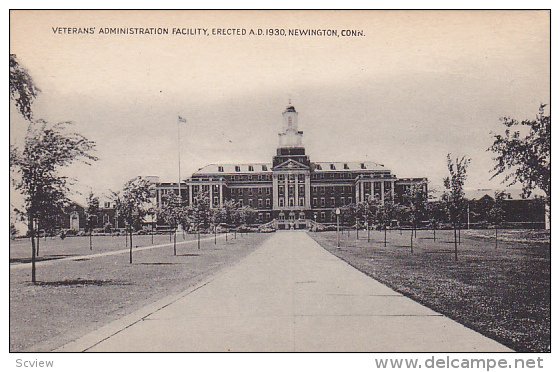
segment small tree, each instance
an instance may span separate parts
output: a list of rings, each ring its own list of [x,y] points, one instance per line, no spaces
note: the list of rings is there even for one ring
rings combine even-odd
[[[133,227],[140,225],[143,219],[149,211],[148,205],[150,204],[153,191],[153,185],[147,180],[141,177],[137,177],[128,181],[124,186],[122,192],[113,192],[113,199],[119,215],[124,221],[126,225],[129,238],[130,249],[129,252],[129,261],[132,265],[133,231]]]
[[[465,207],[464,186],[467,176],[467,169],[471,159],[464,157],[460,158],[456,158],[453,162],[449,153],[447,156],[447,163],[449,174],[443,181],[446,190],[442,197],[449,219],[453,223],[454,233],[455,261],[458,261],[457,234],[457,227]]]
[[[238,218],[237,210],[237,206],[234,200],[225,200],[222,205],[221,210],[220,208],[221,213],[221,217],[222,223],[226,224],[228,228],[232,226],[236,226],[236,222]],[[226,243],[228,238],[228,231],[226,228]]]
[[[186,211],[182,200],[178,194],[171,193],[164,196],[162,205],[158,211],[158,215],[173,231],[173,254],[176,255],[177,254],[176,247],[176,235],[179,225],[183,222]],[[151,209],[147,212],[150,213]]]
[[[495,248],[498,249],[498,230],[499,226],[503,223],[505,219],[504,202],[506,195],[504,191],[500,191],[495,193],[494,203],[491,208],[488,212],[488,221],[494,225],[495,231]]]
[[[15,177],[12,179],[15,189],[24,196],[23,209],[17,212],[26,218],[28,227],[28,232],[31,238],[32,258],[32,283],[36,282],[35,268],[36,244],[35,239],[37,230],[43,225],[48,225],[50,220],[55,219],[61,214],[69,201],[67,195],[69,191],[67,178],[60,175],[60,170],[76,161],[81,161],[86,164],[98,159],[90,153],[95,149],[95,143],[76,133],[67,133],[67,127],[72,123],[66,122],[49,125],[46,121],[41,120],[34,122],[30,122],[25,139],[24,149],[20,150],[14,146],[10,147],[10,169]]]
[[[188,214],[192,224],[195,229],[196,227],[197,237],[197,246],[200,250],[200,232],[201,228],[207,229],[210,225],[211,221],[211,214],[210,201],[208,193],[201,191],[195,195],[193,199],[193,203],[189,210]]]
[[[445,207],[441,201],[430,201],[426,206],[426,212],[429,219],[430,226],[433,231],[433,240],[436,241],[436,229],[440,223],[444,222],[445,218]]]
[[[92,235],[93,229],[97,222],[99,211],[99,198],[94,195],[93,192],[90,192],[87,199],[87,206],[85,211],[86,219],[86,228],[89,233],[89,242],[90,250],[92,250]]]
[[[367,238],[368,244],[370,241],[370,228],[375,221],[376,213],[379,206],[379,200],[376,198],[370,197],[365,200],[361,202],[357,203],[356,214],[358,217],[357,221],[361,220],[366,227],[367,233]]]
[[[398,207],[393,201],[389,199],[385,199],[382,203],[377,210],[377,220],[383,228],[384,232],[384,247],[388,246],[387,245],[387,227],[391,225],[392,221],[397,217],[397,211]]]

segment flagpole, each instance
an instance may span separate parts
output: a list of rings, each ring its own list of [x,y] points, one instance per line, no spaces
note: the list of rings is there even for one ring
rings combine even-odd
[[[178,188],[180,201],[182,201],[181,186],[181,153],[180,132],[180,118],[178,114],[177,116],[177,120],[178,150]]]

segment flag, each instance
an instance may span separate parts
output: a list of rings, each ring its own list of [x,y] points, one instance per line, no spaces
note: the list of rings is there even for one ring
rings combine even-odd
[[[178,123],[185,123],[186,125],[187,121],[187,120],[181,116],[179,114],[178,119]]]

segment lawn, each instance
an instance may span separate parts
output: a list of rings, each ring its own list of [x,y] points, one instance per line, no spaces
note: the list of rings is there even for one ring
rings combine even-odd
[[[51,261],[37,268],[37,286],[30,283],[30,269],[16,266],[27,262],[30,251],[29,242],[16,241],[10,247],[10,259],[12,263],[10,270],[10,351],[51,351],[85,334],[162,298],[182,291],[200,282],[222,268],[230,266],[253,252],[270,234],[237,234],[237,240],[230,235],[226,243],[225,236],[219,236],[216,246],[211,235],[204,236],[199,250],[195,241],[196,235],[187,235],[184,244],[182,236],[178,237],[177,256],[173,256],[172,245],[135,252],[133,265],[129,264],[127,253],[97,257],[84,257],[77,260],[56,260],[57,257],[79,256],[126,249],[124,237],[94,237],[94,251],[89,250],[89,238],[48,239],[41,247],[41,257],[51,257]],[[134,236],[133,245],[151,246],[151,236]],[[154,244],[169,244],[169,236],[155,236]]]
[[[383,247],[383,232],[373,231],[368,244],[365,231],[360,232],[360,239],[356,241],[356,232],[341,233],[341,248],[336,248],[336,232],[308,233],[325,249],[363,272],[405,295],[517,351],[524,352],[548,352],[551,346],[551,329],[550,234],[547,240],[542,233],[535,234],[525,231],[500,233],[504,238],[495,249],[492,231],[463,231],[459,248],[459,261],[455,262],[453,252],[453,235],[451,231],[437,231],[435,243],[431,231],[418,231],[417,237],[413,239],[414,253],[410,249],[410,231],[389,231],[387,247]],[[539,239],[526,239],[537,235]]]

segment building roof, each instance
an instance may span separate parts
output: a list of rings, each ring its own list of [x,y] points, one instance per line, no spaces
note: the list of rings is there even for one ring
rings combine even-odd
[[[271,172],[272,168],[272,163],[240,163],[236,164],[210,164],[203,167],[194,172],[193,175],[212,174],[225,174],[232,173],[230,174],[241,173],[254,173]],[[263,166],[265,167],[263,170]]]
[[[473,199],[478,200],[485,196],[489,196],[494,199],[495,193],[500,191],[504,191],[507,195],[506,199],[518,200],[522,199],[526,199],[528,198],[523,198],[523,193],[522,189],[509,188],[507,189],[493,189],[487,188],[489,189],[465,189],[465,198],[473,200]],[[532,193],[532,196],[527,199],[532,199],[536,196],[542,196],[542,194],[537,191]]]
[[[362,162],[313,162],[316,171],[323,171],[327,172],[331,171],[354,171],[377,170],[387,170],[384,165],[375,162],[369,161]]]
[[[203,167],[194,172],[193,175],[220,174],[234,174],[268,172],[272,171],[272,163],[234,163],[232,164],[210,164]],[[351,171],[375,171],[388,170],[381,164],[370,161],[366,161],[362,162],[313,162],[315,172],[316,171],[322,172]]]

